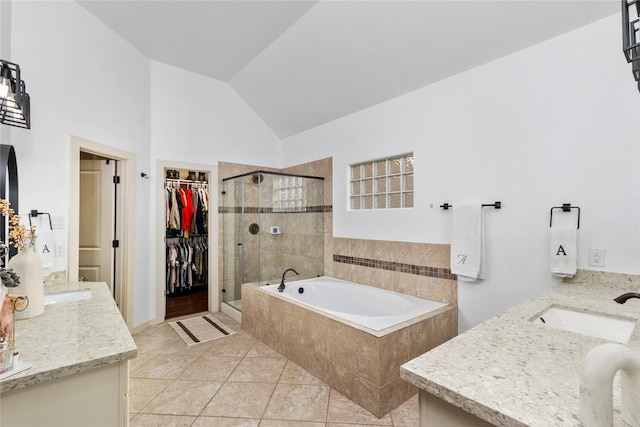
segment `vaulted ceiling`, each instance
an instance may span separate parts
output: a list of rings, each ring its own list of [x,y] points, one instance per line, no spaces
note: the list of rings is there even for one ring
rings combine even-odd
[[[229,83],[277,135],[284,138],[401,95],[535,44],[618,12],[621,4],[616,0],[579,1],[575,0],[470,0],[418,1],[384,0],[377,1],[237,0],[138,0],[116,1],[88,0],[79,3],[118,34],[152,59]]]

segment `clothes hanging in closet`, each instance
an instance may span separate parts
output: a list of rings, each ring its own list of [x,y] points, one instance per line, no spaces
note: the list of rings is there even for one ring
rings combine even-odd
[[[166,258],[167,262],[166,289],[167,294],[171,294],[191,289],[199,284],[206,284],[208,275],[208,249],[207,242],[205,237],[193,237],[189,238],[166,238]]]
[[[167,236],[172,237],[188,237],[193,234],[198,235],[203,235],[207,233],[208,195],[207,184],[196,183],[192,184],[186,184],[184,189],[177,181],[167,181],[165,187],[165,211]]]

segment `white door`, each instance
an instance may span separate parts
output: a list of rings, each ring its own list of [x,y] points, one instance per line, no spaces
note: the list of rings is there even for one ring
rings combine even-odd
[[[80,160],[80,169],[79,258],[79,278],[89,281],[106,282],[113,295],[114,291],[114,255],[113,242],[115,238],[115,190],[114,177],[116,173],[117,162],[115,160],[101,159],[99,160]]]

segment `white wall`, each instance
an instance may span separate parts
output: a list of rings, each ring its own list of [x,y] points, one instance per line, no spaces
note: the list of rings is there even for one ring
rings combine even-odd
[[[74,135],[135,154],[137,167],[142,170],[149,170],[150,100],[149,85],[149,60],[110,30],[75,2],[14,2],[12,6],[11,61],[19,64],[31,98],[32,128],[28,130],[11,128],[11,142],[15,148],[18,162],[20,191],[20,213],[35,209],[68,218],[70,197],[76,197],[69,194],[69,135]],[[148,230],[147,226],[136,226],[134,253],[134,325],[147,319],[149,301],[143,296],[149,283],[144,266],[149,265]],[[144,180],[136,179],[136,225],[146,224],[150,213]],[[65,229],[56,232],[58,241],[68,250],[68,233],[70,224],[66,224]],[[67,270],[67,256],[56,258],[52,270]]]
[[[587,267],[587,248],[600,246],[607,250],[606,270],[640,273],[638,144],[640,133],[639,96],[620,48],[619,17],[614,16],[542,44],[286,140],[284,146],[227,84],[150,61],[74,2],[29,2],[12,2],[11,60],[20,64],[32,98],[32,130],[10,129],[10,138],[17,151],[20,173],[21,212],[36,209],[68,218],[69,192],[69,135],[74,135],[136,154],[137,171],[152,172],[156,161],[165,160],[212,164],[223,161],[281,167],[334,156],[334,229],[335,236],[429,242],[449,242],[451,214],[436,207],[442,203],[504,201],[503,211],[487,211],[488,279],[478,284],[460,284],[461,329],[465,329],[558,282],[548,274],[547,236],[549,208],[568,201],[582,207],[579,267]],[[410,210],[379,212],[350,212],[346,210],[346,172],[348,163],[412,151],[416,160],[416,207]],[[155,265],[151,250],[157,242],[153,230],[154,186],[161,177],[136,181],[136,229],[134,255],[134,327],[155,317]],[[56,258],[56,267],[66,269],[67,257]],[[5,41],[7,30],[2,27],[0,34]],[[66,246],[67,225],[62,238]]]
[[[11,61],[19,63],[32,98],[32,130],[11,129],[2,142],[13,144],[18,155],[21,212],[35,209],[68,218],[69,195],[69,139],[72,135],[136,154],[136,186],[133,303],[133,327],[155,318],[156,267],[153,249],[158,242],[153,221],[156,203],[153,187],[161,177],[153,176],[157,160],[181,161],[215,165],[219,160],[279,167],[281,160],[281,143],[270,130],[227,84],[150,60],[122,39],[75,2],[15,2],[11,3],[11,29],[1,28],[3,44],[8,37],[11,41]],[[55,231],[57,242],[68,248],[68,223],[64,230]],[[66,270],[68,259],[64,257],[55,258],[51,271]],[[140,179],[139,172],[148,173],[152,179]]]
[[[153,161],[162,165],[174,165],[183,162],[202,165],[202,170],[209,169],[220,161],[281,167],[281,142],[256,114],[227,83],[151,60],[151,156]],[[164,277],[158,277],[165,267],[158,269],[154,263],[149,266],[148,275],[150,284],[148,299],[155,299],[157,284],[164,284]],[[150,247],[164,246],[163,236],[158,234],[157,223],[150,222]],[[163,176],[152,176],[148,183],[155,188],[163,183]],[[150,191],[150,206],[158,208],[158,199],[155,191]],[[149,310],[149,319],[155,319],[156,314],[155,305]],[[210,187],[210,191],[218,191],[215,182]],[[211,217],[210,224],[217,224],[217,217]]]
[[[620,16],[614,16],[387,102],[284,140],[283,161],[285,166],[333,155],[334,159],[334,235],[351,238],[450,243],[451,212],[440,209],[439,204],[503,201],[503,210],[486,209],[488,278],[476,284],[459,283],[460,329],[465,330],[519,302],[559,283],[549,272],[549,208],[569,202],[582,208],[578,268],[588,268],[588,247],[606,248],[606,271],[640,273],[639,188],[640,97],[621,49]],[[375,211],[347,211],[347,174],[348,164],[413,151],[415,158],[415,209]],[[573,220],[569,214],[555,214],[554,221]]]
[[[151,61],[151,111],[153,124],[151,129],[152,157],[175,161],[194,161],[213,164],[222,161],[279,167],[281,162],[281,144],[279,139],[227,83],[210,78],[155,61]]]

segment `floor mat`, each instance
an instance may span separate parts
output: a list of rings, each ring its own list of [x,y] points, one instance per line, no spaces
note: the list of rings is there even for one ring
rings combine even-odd
[[[169,322],[169,324],[184,341],[189,346],[216,339],[231,335],[235,333],[233,330],[211,315],[203,315],[201,316],[175,321]]]

